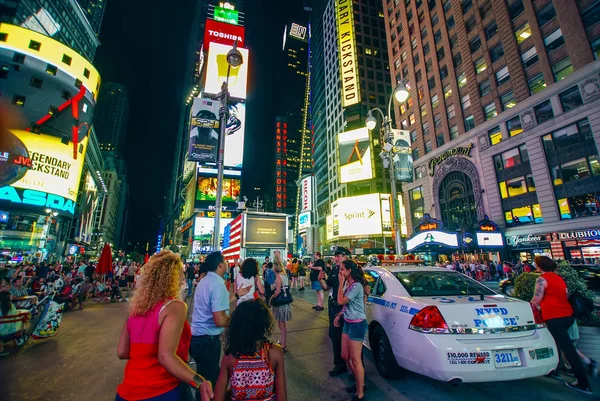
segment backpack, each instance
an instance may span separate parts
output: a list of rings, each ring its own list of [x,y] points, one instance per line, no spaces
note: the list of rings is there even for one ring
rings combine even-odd
[[[265,342],[260,351],[254,355],[250,356],[243,356],[239,357],[231,373],[230,383],[231,387],[231,399],[238,400],[254,400],[258,399],[265,400],[271,400],[275,399],[275,375],[273,370],[270,365],[269,354],[272,344]]]
[[[270,286],[275,284],[276,276],[275,272],[271,269],[266,269],[265,274],[265,283]]]

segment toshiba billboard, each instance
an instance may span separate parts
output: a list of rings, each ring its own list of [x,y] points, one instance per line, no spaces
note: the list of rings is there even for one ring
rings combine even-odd
[[[313,176],[307,176],[302,179],[300,183],[301,195],[301,212],[308,211],[312,210],[312,198]]]
[[[232,46],[237,41],[239,47],[245,47],[245,29],[243,26],[233,25],[212,20],[206,20],[206,26],[204,38],[204,48],[208,49],[210,43],[218,43]]]

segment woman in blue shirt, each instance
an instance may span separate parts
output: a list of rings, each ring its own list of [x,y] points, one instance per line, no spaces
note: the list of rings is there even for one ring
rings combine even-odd
[[[345,282],[345,285],[340,285],[338,289],[337,300],[338,304],[343,306],[342,312],[335,317],[334,324],[337,328],[340,326],[342,317],[344,321],[342,339],[342,357],[346,362],[349,370],[354,376],[356,380],[356,393],[352,401],[364,401],[364,367],[361,360],[362,348],[362,343],[367,332],[367,324],[364,303],[364,292],[363,288],[364,274],[354,261],[350,260],[344,260],[340,266],[339,279],[340,284]]]

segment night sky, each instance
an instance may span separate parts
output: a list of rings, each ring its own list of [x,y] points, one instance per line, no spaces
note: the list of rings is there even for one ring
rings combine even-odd
[[[192,16],[190,12],[194,0],[179,0],[177,6],[161,0],[148,0],[142,4],[131,0],[108,0],[100,37],[101,44],[94,62],[104,82],[113,81],[125,85],[129,91],[130,109],[129,124],[124,155],[129,170],[131,227],[129,242],[154,243],[159,226],[159,216],[163,214],[165,197],[168,191],[180,111],[189,88],[184,87],[189,30]],[[283,68],[282,40],[284,25],[295,20],[307,20],[300,0],[244,0],[243,10],[246,14],[246,42],[250,52],[250,76],[247,112],[247,127],[242,182],[244,195],[254,196],[252,189],[256,187],[265,188],[272,184],[274,165],[274,143],[272,134],[276,111],[278,89],[273,80],[278,68]]]

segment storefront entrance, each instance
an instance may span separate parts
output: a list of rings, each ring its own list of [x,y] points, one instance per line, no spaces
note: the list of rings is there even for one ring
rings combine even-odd
[[[441,215],[441,219],[444,223],[447,229],[452,231],[456,230],[465,229],[470,230],[478,220],[477,215],[476,204],[471,180],[466,174],[461,171],[452,171],[442,181],[440,185],[439,196]]]

